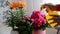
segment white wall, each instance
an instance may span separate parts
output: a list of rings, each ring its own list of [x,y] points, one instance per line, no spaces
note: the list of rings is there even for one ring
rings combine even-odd
[[[24,0],[27,4],[27,8],[26,11],[27,11],[26,14],[28,15],[32,15],[30,14],[34,11],[32,10],[40,10],[40,5],[42,2],[42,0]]]
[[[43,0],[43,3],[51,3],[55,5],[58,4],[60,4],[60,0]]]
[[[30,15],[32,13],[33,9],[33,0],[25,0],[27,4],[26,13],[26,15]]]
[[[40,10],[40,5],[41,7],[42,0],[33,0],[33,10]]]

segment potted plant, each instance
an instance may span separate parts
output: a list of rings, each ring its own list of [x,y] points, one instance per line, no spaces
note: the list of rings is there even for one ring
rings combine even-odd
[[[26,7],[26,3],[22,1],[16,2],[12,1],[10,4],[9,17],[7,17],[6,24],[7,24],[13,28],[13,30],[19,31],[17,32],[20,34],[31,34],[31,32],[32,32],[30,23],[33,22],[29,19],[28,18],[28,17],[24,15],[24,8]],[[18,28],[15,28],[16,27]]]
[[[31,19],[33,23],[32,24],[32,31],[33,29],[32,34],[46,34],[46,28],[50,25],[46,22],[45,18],[45,14],[44,16],[41,11],[35,10],[34,10],[31,16]]]

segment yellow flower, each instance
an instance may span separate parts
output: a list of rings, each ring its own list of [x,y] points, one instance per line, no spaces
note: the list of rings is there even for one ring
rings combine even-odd
[[[26,3],[22,1],[19,1],[19,7],[24,7],[22,8],[26,7]]]
[[[15,9],[19,7],[19,4],[13,1],[11,4],[11,8]]]

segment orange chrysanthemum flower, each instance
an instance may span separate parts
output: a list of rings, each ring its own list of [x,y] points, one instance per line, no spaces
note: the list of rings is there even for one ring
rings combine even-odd
[[[19,4],[15,2],[12,2],[11,4],[11,8],[15,9],[19,7]]]
[[[26,7],[26,3],[22,1],[19,1],[19,7]]]

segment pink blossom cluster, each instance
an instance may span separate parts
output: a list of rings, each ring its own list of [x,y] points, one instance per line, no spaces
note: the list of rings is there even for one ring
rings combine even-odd
[[[33,20],[33,25],[34,27],[38,27],[42,26],[42,23],[46,24],[46,20],[44,19],[45,15],[43,15],[41,11],[35,10],[34,10],[31,16],[32,22]]]

